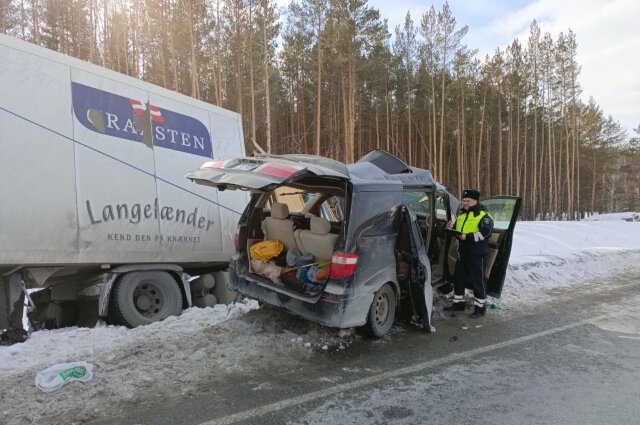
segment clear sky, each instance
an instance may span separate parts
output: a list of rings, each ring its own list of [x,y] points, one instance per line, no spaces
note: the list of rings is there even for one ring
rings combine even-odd
[[[559,32],[566,32],[570,29],[575,33],[578,45],[577,59],[582,68],[579,80],[583,91],[582,97],[585,102],[592,96],[607,115],[611,115],[627,130],[628,136],[635,136],[632,130],[640,125],[640,0],[450,0],[449,5],[459,25],[469,25],[469,31],[464,41],[470,49],[479,49],[480,58],[493,53],[497,47],[504,48],[517,36],[525,46],[531,22],[536,19],[543,34],[549,32],[556,41]],[[406,13],[410,11],[414,22],[419,23],[421,15],[433,5],[437,11],[441,10],[443,1],[405,0],[369,0],[370,5],[380,10],[382,17],[388,19],[389,31],[393,33],[396,25],[403,24]],[[288,4],[291,0],[279,0],[279,4]]]

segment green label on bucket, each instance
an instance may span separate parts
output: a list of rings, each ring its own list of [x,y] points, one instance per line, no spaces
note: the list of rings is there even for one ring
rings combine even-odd
[[[74,378],[78,379],[83,377],[85,376],[87,372],[86,367],[82,366],[75,366],[77,367],[70,368],[63,371],[59,374],[60,376],[65,382],[69,380]]]

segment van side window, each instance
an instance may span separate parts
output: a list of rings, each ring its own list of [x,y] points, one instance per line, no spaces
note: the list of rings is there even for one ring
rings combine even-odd
[[[403,191],[403,202],[415,215],[424,217],[429,214],[432,198],[428,196],[426,192],[420,191]]]
[[[492,217],[494,222],[494,230],[507,230],[511,222],[517,202],[517,199],[485,199],[483,203]]]
[[[428,192],[417,190],[405,190],[403,193],[403,203],[415,216],[421,232],[421,238],[425,241],[430,241],[431,239],[433,224],[433,207],[434,197],[432,192]]]
[[[344,219],[344,198],[336,196],[332,196],[325,200],[319,207],[321,216],[325,218],[331,222],[342,222]]]
[[[448,205],[444,197],[444,196],[439,194],[438,196],[437,194],[435,201],[436,215],[436,219],[439,220],[444,221],[448,221],[447,212]]]

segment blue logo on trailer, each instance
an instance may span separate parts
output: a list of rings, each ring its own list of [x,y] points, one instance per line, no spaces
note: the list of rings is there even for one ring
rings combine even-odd
[[[73,107],[76,118],[87,128],[101,134],[143,143],[151,149],[155,146],[212,158],[212,148],[210,135],[206,126],[200,121],[191,117],[146,103],[138,99],[131,99],[81,84],[72,82],[72,91]]]

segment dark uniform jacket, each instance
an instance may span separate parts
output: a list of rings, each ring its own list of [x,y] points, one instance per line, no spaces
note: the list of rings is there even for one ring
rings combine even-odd
[[[455,229],[467,235],[465,240],[459,240],[459,250],[460,254],[473,255],[484,255],[488,254],[488,241],[491,235],[493,228],[493,220],[483,204],[479,203],[467,210],[461,210],[457,218]]]

